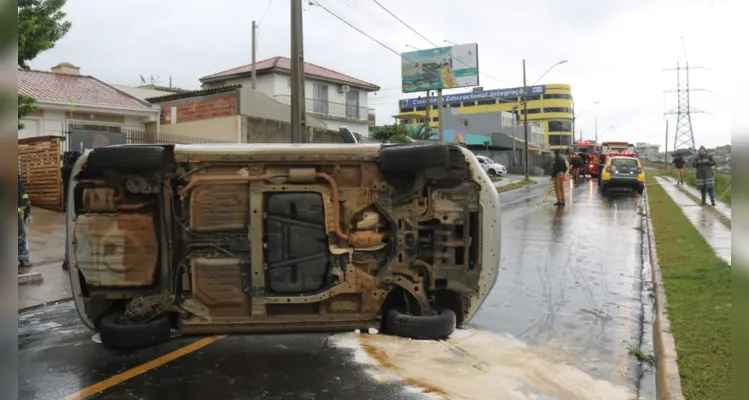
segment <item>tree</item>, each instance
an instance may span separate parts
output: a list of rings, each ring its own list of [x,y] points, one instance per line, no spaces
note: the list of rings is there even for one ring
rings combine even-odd
[[[375,139],[380,140],[384,142],[407,142],[409,137],[408,131],[405,126],[396,124],[391,125],[379,126],[374,128],[371,137]]]
[[[72,23],[64,20],[67,14],[61,11],[67,0],[18,0],[18,68],[29,69],[28,63],[35,58],[42,52],[53,48],[56,42],[68,32]],[[18,127],[22,129],[21,119],[36,109],[34,99],[18,93]]]

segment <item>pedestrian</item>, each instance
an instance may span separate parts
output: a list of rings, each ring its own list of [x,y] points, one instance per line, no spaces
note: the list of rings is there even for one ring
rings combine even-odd
[[[20,268],[33,266],[30,261],[26,228],[26,224],[30,217],[30,200],[21,179],[19,171],[18,176],[18,204],[17,208],[18,214],[18,252],[19,274],[21,273]]]
[[[693,162],[693,166],[696,170],[696,182],[697,186],[700,190],[701,194],[702,205],[706,205],[706,194],[709,194],[712,206],[715,206],[715,182],[713,170],[715,163],[712,156],[708,155],[704,146],[701,146],[698,151],[698,155]]]
[[[578,155],[573,154],[571,157],[571,170],[573,178],[573,181],[576,185],[579,181],[580,173],[583,166],[584,165],[581,157]]]
[[[673,162],[675,168],[677,172],[677,185],[684,185],[684,170],[686,162],[681,154],[679,154],[674,157]]]
[[[551,180],[553,181],[555,193],[558,201],[553,205],[558,206],[565,206],[564,187],[564,179],[568,169],[566,160],[561,156],[559,150],[554,150],[554,158],[552,164],[552,176]]]

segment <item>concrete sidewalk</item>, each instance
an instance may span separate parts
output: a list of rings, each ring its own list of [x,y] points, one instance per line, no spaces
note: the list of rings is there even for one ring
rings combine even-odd
[[[698,204],[683,192],[679,191],[674,183],[658,176],[654,177],[675,203],[681,207],[685,215],[692,223],[702,235],[714,251],[716,255],[731,264],[731,241],[732,237],[731,230],[728,228],[714,215],[708,210]]]
[[[38,283],[24,284],[18,286],[18,310],[40,306],[71,298],[71,293],[67,271],[62,270],[61,265],[64,259],[65,225],[64,214],[33,207],[31,214],[34,220],[32,224],[27,225],[27,235],[29,243],[29,250],[33,267],[22,272],[38,272],[42,274],[43,281]]]
[[[722,193],[716,193],[716,206],[714,207],[717,212],[724,217],[729,220],[731,220],[731,208],[724,203],[718,200],[717,197],[722,195]],[[685,184],[681,187],[694,196],[699,199],[701,199],[701,195],[700,191],[696,188]],[[676,180],[670,177],[664,177],[667,181],[673,185],[676,185]]]

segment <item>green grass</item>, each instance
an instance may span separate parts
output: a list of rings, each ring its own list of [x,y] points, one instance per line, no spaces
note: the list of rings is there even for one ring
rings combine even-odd
[[[658,257],[668,301],[668,313],[676,345],[683,392],[687,399],[701,400],[731,399],[731,267],[716,255],[698,231],[652,176],[648,176],[648,197]]]
[[[715,188],[716,200],[721,201],[729,206],[731,205],[731,175],[716,173],[714,174],[715,180]],[[696,187],[696,173],[694,169],[686,169],[684,179],[685,183],[693,187]],[[664,174],[673,178],[676,179],[677,173],[675,170],[671,169],[664,172]]]
[[[500,193],[516,189],[537,183],[536,181],[532,180],[528,179],[530,180],[525,180],[498,187],[497,190]]]
[[[655,365],[655,359],[653,355],[645,354],[639,347],[629,344],[629,354],[637,358],[640,362],[649,364],[650,365]]]

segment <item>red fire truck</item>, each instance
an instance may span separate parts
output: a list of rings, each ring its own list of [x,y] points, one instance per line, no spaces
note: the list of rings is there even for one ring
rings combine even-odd
[[[598,176],[599,172],[599,158],[600,148],[596,142],[586,140],[582,140],[575,143],[570,149],[570,155],[574,154],[582,159],[584,163],[584,167],[581,174],[592,176]]]

